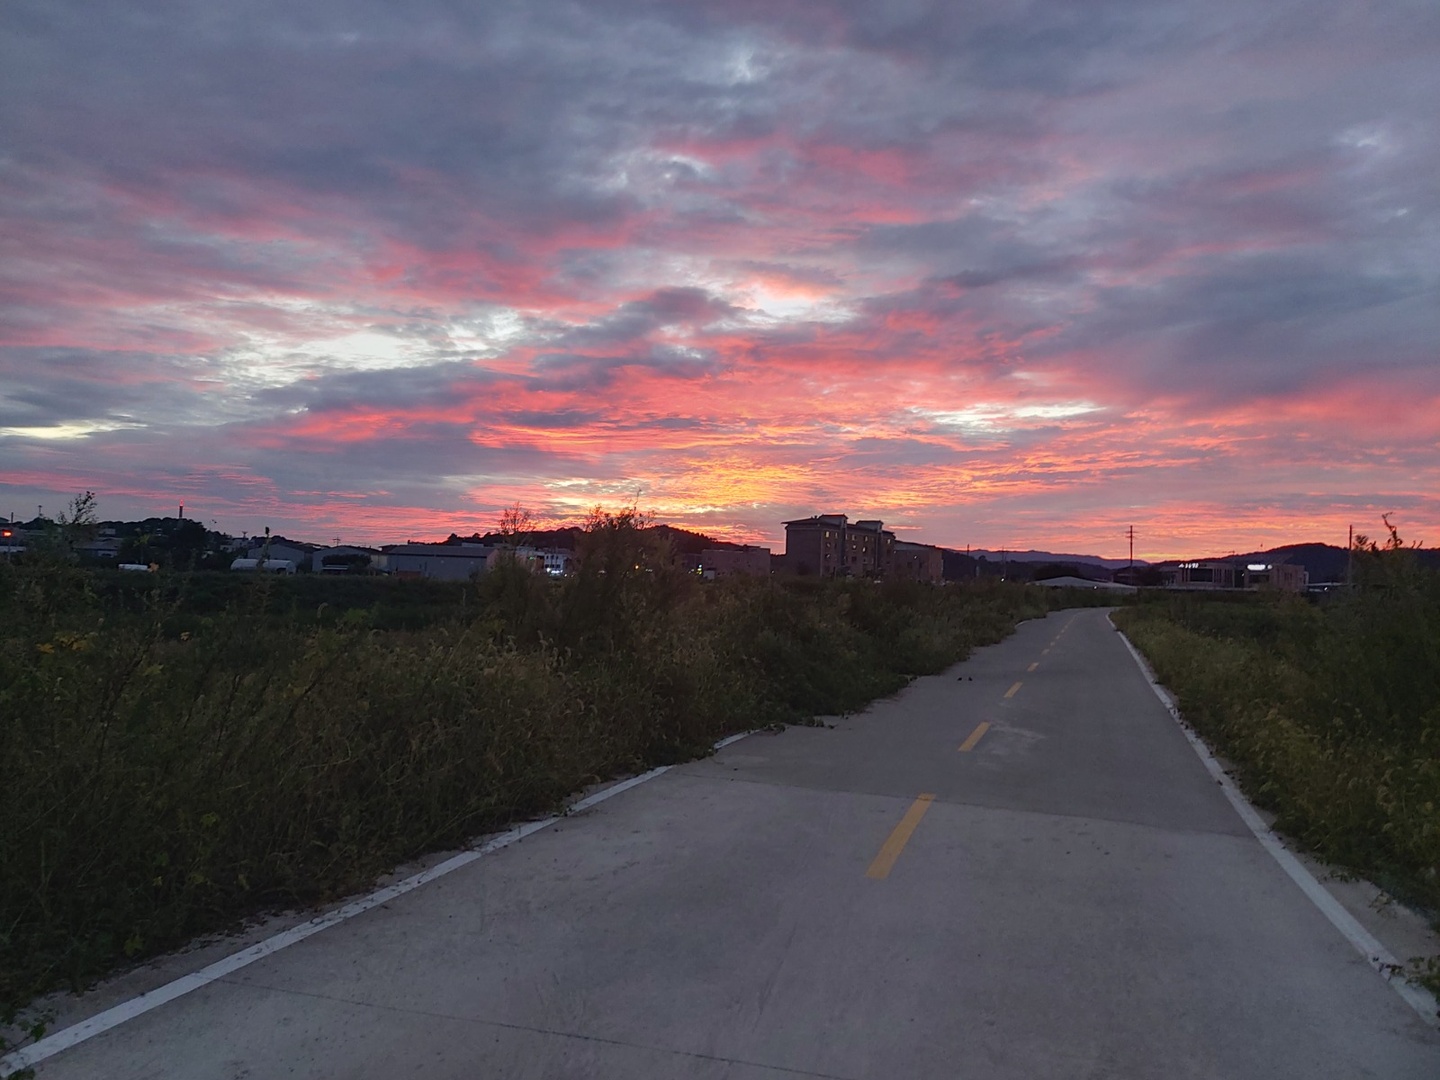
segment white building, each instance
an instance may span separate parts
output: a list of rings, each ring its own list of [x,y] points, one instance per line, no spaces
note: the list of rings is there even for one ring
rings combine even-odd
[[[555,549],[541,551],[545,573],[550,576],[562,576],[568,572],[573,558],[572,552]]]
[[[246,558],[257,560],[264,559],[268,564],[277,560],[289,561],[296,567],[309,566],[311,555],[317,545],[299,544],[280,539],[272,539],[267,543],[255,544],[255,539],[251,538],[251,547],[246,553]]]
[[[286,574],[295,574],[297,567],[293,560],[271,558],[263,559],[242,557],[234,559],[229,569],[236,571],[256,572],[261,571]]]

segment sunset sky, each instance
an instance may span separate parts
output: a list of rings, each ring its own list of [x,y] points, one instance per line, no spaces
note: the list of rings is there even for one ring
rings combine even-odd
[[[1121,555],[1132,524],[1140,557],[1201,555],[1379,531],[1388,511],[1406,538],[1440,545],[1440,5],[1435,2],[820,2],[196,2],[100,4],[10,0],[0,6],[0,513],[26,519],[91,488],[105,517],[188,514],[224,530],[375,543],[486,530],[515,501],[549,524],[632,503],[664,520],[735,540],[779,543],[782,519],[829,511],[882,519],[905,540]]]

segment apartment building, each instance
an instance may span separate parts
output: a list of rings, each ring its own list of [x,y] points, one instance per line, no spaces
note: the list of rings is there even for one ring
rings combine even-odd
[[[788,571],[801,576],[838,577],[880,577],[888,572],[895,545],[894,533],[884,529],[880,520],[861,520],[851,523],[845,514],[824,514],[783,523],[786,530],[786,562]]]

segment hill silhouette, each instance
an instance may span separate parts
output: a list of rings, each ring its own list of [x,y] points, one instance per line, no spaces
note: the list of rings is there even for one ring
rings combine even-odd
[[[705,534],[665,524],[650,526],[648,530],[669,541],[677,554],[697,555],[708,549],[738,550],[744,548],[741,544],[715,539]],[[584,531],[579,525],[550,530],[527,530],[521,536],[521,542],[534,547],[574,551]],[[443,542],[447,544],[476,543],[491,545],[506,543],[511,538],[494,531],[465,537],[453,533]]]
[[[1312,583],[1344,581],[1349,563],[1349,553],[1345,547],[1322,543],[1297,543],[1255,552],[1223,556],[1223,558],[1244,561],[1266,562],[1286,559],[1305,568]],[[1419,565],[1440,570],[1440,548],[1418,548],[1413,550]]]

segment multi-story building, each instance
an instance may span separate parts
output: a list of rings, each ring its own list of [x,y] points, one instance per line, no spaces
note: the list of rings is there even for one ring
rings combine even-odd
[[[884,529],[880,520],[862,520],[851,524],[845,514],[827,514],[786,522],[786,562],[788,571],[803,576],[835,577],[840,576],[869,577],[883,576],[888,570],[895,542],[894,533]]]

